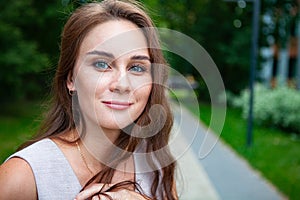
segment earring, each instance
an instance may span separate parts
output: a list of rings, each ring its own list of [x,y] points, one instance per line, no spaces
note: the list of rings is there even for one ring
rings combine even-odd
[[[70,96],[74,96],[76,93],[76,91],[74,90],[69,90],[69,94]]]

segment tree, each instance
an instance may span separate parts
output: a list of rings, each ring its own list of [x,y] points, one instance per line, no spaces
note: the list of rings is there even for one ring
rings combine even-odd
[[[204,47],[207,49],[216,63],[221,73],[226,89],[234,93],[238,93],[242,89],[246,87],[249,81],[251,37],[251,24],[252,8],[253,4],[248,4],[244,7],[240,7],[237,3],[233,2],[229,3],[224,1],[215,1],[209,0],[205,7],[205,12],[199,16],[201,20],[198,26],[200,29],[200,33],[204,39],[202,42]]]
[[[24,0],[20,1],[0,1],[1,10],[0,21],[0,66],[0,82],[1,88],[0,93],[1,97],[1,101],[8,101],[24,99],[33,99],[38,98],[47,94],[49,90],[44,90],[48,84],[48,79],[52,77],[52,73],[48,73],[49,68],[57,61],[57,56],[59,51],[58,40],[62,25],[62,17],[63,13],[58,11],[63,9],[59,1],[49,1],[43,2],[36,0]]]
[[[247,85],[248,81],[249,67],[251,32],[251,25],[248,19],[251,17],[251,4],[246,8],[239,8],[236,3],[227,3],[223,1],[207,0],[196,1],[190,0],[182,0],[178,1],[168,0],[154,0],[149,3],[148,1],[142,1],[151,7],[151,10],[157,10],[157,12],[153,15],[158,26],[166,27],[180,31],[194,39],[207,50],[218,67],[220,71],[227,89],[237,93]],[[199,87],[202,95],[205,88],[201,75],[196,72],[184,59],[171,55],[171,63],[174,68],[184,74],[193,74],[203,87]],[[242,23],[240,26],[233,23],[236,21]]]
[[[34,15],[34,10],[31,9],[31,1],[27,0],[28,1],[17,1],[9,2],[1,1],[0,5],[2,9],[0,19],[0,39],[1,37],[0,46],[1,50],[0,59],[1,67],[0,69],[1,101],[15,99],[23,98],[27,95],[35,95],[38,89],[34,83],[34,74],[42,70],[42,67],[46,65],[48,61],[47,55],[38,52],[38,44],[34,41],[27,40],[23,32],[23,27],[26,27],[27,22],[33,19]],[[30,94],[27,94],[29,87],[31,91]]]
[[[264,71],[270,71],[263,78],[267,87],[270,83],[271,76],[276,76],[276,80],[279,86],[283,86],[287,84],[288,78],[292,78],[294,71],[293,67],[296,67],[293,62],[296,58],[297,47],[293,44],[297,43],[296,35],[297,31],[298,7],[298,0],[264,0],[262,8],[263,15],[262,19],[263,19],[262,27],[261,42],[264,50],[267,50],[262,56],[264,62],[263,67]]]

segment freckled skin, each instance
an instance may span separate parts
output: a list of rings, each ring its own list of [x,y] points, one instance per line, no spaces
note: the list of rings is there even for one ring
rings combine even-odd
[[[93,124],[99,125],[104,130],[118,130],[128,125],[138,118],[147,103],[152,87],[151,66],[149,54],[146,41],[141,31],[137,30],[137,26],[128,21],[122,20],[113,20],[97,26],[88,34],[81,47],[79,56],[74,71],[73,81],[68,83],[68,88],[77,91],[80,107],[85,118]],[[126,32],[134,30],[134,33],[126,34]],[[133,37],[136,42],[132,44]],[[123,105],[129,103],[128,107]]]

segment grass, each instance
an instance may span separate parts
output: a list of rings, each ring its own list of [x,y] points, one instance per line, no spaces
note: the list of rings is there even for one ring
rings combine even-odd
[[[19,145],[20,145],[28,139],[35,133],[39,123],[37,119],[41,112],[40,104],[35,102],[24,102],[20,103],[17,103],[1,105],[0,122],[0,164],[11,154],[16,151]]]
[[[243,157],[256,169],[261,172],[264,177],[268,179],[268,180],[291,200],[299,199],[300,195],[300,140],[299,136],[289,134],[278,130],[256,126],[255,124],[253,133],[253,143],[251,147],[246,148],[246,133],[247,125],[246,120],[241,118],[241,111],[238,109],[228,108],[227,111],[225,123],[221,136],[221,138]],[[210,119],[210,106],[206,104],[200,104],[201,120],[208,126]],[[190,107],[189,109],[192,113],[194,109]]]

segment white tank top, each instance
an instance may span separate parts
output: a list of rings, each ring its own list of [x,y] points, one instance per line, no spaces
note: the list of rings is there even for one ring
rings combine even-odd
[[[77,177],[74,172],[66,158],[62,152],[59,148],[52,140],[48,139],[44,139],[31,145],[12,155],[8,159],[15,157],[19,157],[25,160],[30,166],[33,172],[37,188],[38,196],[38,200],[73,200],[82,188]],[[151,186],[153,178],[153,172],[147,172],[145,173],[136,173],[135,178],[136,182],[141,186],[146,195],[151,196]],[[138,172],[142,171],[142,167],[145,163],[140,159],[134,158],[135,166],[135,171]]]

